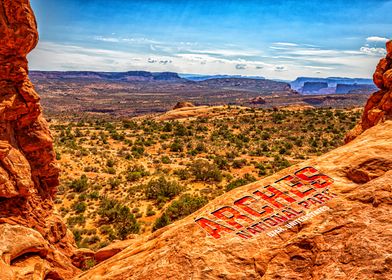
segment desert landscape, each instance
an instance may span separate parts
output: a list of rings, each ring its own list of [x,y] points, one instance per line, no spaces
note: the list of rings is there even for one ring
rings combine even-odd
[[[37,21],[28,0],[0,0],[0,90],[1,94],[0,185],[0,280],[137,279],[317,279],[376,279],[392,279],[391,215],[392,206],[392,41],[386,41],[385,55],[377,65],[372,80],[356,78],[315,78],[299,77],[292,82],[253,76],[180,74],[173,72],[139,71],[118,72],[104,71],[29,71],[27,56],[38,44]],[[241,64],[236,70],[247,68]]]

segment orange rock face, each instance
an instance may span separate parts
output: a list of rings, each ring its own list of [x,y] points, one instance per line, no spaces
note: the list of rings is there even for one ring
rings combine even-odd
[[[364,131],[379,123],[392,118],[392,41],[388,41],[386,44],[387,53],[386,58],[381,59],[373,76],[374,83],[380,90],[372,95],[369,99],[365,107],[361,121],[354,129],[347,134],[345,139],[346,143],[352,140]]]
[[[60,218],[53,214],[53,205],[52,198],[56,191],[59,171],[56,166],[52,140],[47,124],[42,115],[38,97],[28,77],[28,66],[26,55],[36,46],[38,39],[36,21],[28,0],[0,0],[0,182],[0,279],[68,279],[78,271],[71,263],[69,256],[74,249],[74,242]]]

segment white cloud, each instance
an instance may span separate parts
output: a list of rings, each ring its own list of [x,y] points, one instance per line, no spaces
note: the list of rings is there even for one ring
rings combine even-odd
[[[368,55],[377,56],[382,56],[386,55],[386,51],[385,48],[367,47],[361,47],[360,50],[363,53]]]
[[[160,42],[143,37],[109,37],[101,36],[97,36],[93,38],[95,39],[94,40],[103,42],[118,43],[125,43],[144,44],[156,44]]]
[[[294,47],[299,46],[299,45],[295,43],[283,42],[277,42],[272,44],[275,46],[279,46],[288,47]]]
[[[186,51],[188,51],[192,53],[201,54],[206,54],[214,56],[225,57],[238,57],[255,56],[262,55],[261,51],[250,50],[238,49],[240,50],[230,49],[212,49],[198,50],[190,49]]]
[[[388,41],[389,39],[387,38],[375,36],[373,36],[366,38],[366,41],[369,42],[379,42],[384,43]]]

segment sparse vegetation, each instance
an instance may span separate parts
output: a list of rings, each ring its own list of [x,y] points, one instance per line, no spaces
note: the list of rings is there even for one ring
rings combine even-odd
[[[353,127],[362,112],[355,110],[316,109],[301,111],[278,111],[258,109],[239,109],[233,106],[212,117],[208,118],[201,117],[184,121],[161,121],[145,118],[126,120],[106,120],[102,118],[86,118],[81,121],[70,122],[52,120],[51,128],[55,138],[56,157],[62,168],[61,183],[55,203],[73,233],[79,246],[97,249],[113,239],[123,239],[132,234],[144,234],[160,228],[188,215],[219,195],[267,176],[291,165],[326,152],[342,144],[345,132]]]

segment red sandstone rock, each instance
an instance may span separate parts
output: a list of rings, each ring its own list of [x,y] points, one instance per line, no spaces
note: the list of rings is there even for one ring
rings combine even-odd
[[[80,248],[80,249],[75,250],[71,258],[72,258],[72,262],[74,266],[81,268],[88,268],[87,265],[87,261],[92,260],[90,261],[94,261],[95,257],[95,252],[89,249],[84,248]]]
[[[173,110],[184,108],[188,108],[195,107],[195,105],[190,102],[189,102],[181,101],[183,102],[178,102],[173,108]]]
[[[386,44],[387,56],[390,58],[392,58],[392,39],[390,42],[389,40]]]
[[[38,36],[36,22],[28,0],[0,0],[0,241],[0,280],[17,279],[69,279],[79,271],[71,263],[70,256],[75,248],[73,237],[68,234],[65,226],[61,219],[53,214],[53,204],[52,199],[58,184],[58,169],[56,165],[52,139],[47,124],[42,116],[38,95],[35,91],[28,77],[28,68],[26,56],[36,45],[38,41]]]
[[[364,131],[379,123],[392,118],[392,41],[388,41],[386,45],[387,50],[387,54],[386,58],[381,59],[373,76],[373,79],[376,86],[380,88],[380,91],[374,93],[369,99],[365,107],[363,115],[360,122],[358,123],[356,127],[347,134],[345,140],[346,143],[351,141]]]
[[[95,253],[95,259],[97,263],[99,263],[114,256],[128,247],[133,245],[136,241],[136,239],[130,239],[128,240],[115,242],[99,250]]]

